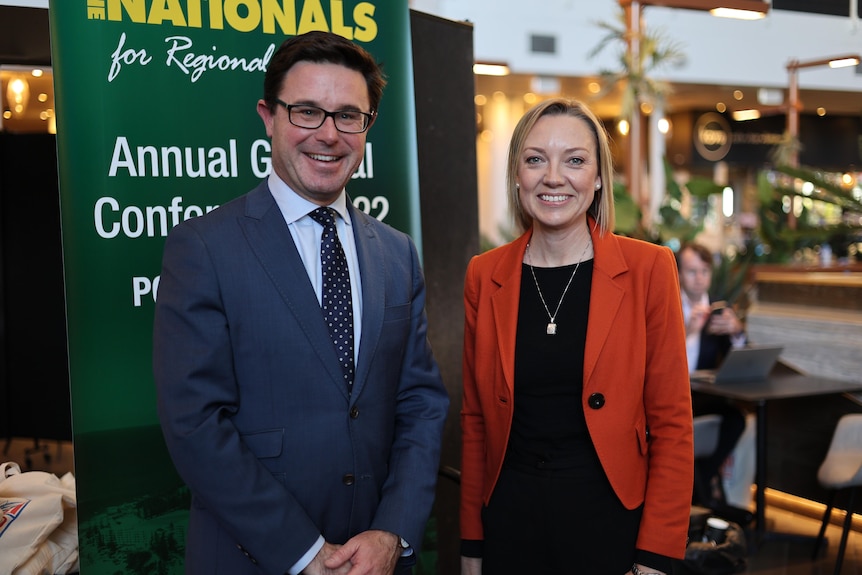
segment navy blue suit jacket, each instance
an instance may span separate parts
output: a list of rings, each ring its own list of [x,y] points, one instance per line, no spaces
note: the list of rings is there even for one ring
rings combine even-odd
[[[362,336],[352,395],[348,395],[318,301],[280,210],[264,181],[258,188],[204,216],[186,221],[172,230],[165,245],[154,325],[154,369],[160,420],[170,455],[193,495],[187,546],[187,574],[284,574],[321,535],[337,544],[366,529],[381,529],[401,535],[418,550],[433,499],[448,397],[426,338],[425,285],[415,247],[408,236],[356,210],[348,200],[356,242],[363,293]]]

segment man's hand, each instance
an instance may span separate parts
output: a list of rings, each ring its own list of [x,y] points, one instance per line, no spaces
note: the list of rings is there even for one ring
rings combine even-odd
[[[301,573],[301,575],[346,575],[349,571],[352,565],[349,561],[343,562],[337,566],[330,568],[325,564],[341,546],[332,544],[325,542],[323,546],[311,562]]]
[[[325,561],[325,566],[331,569],[340,569],[345,565],[352,566],[346,573],[350,575],[392,575],[402,551],[399,542],[399,537],[395,534],[379,530],[371,530],[359,534],[350,539]]]
[[[702,304],[696,304],[691,307],[689,319],[686,325],[686,337],[699,333],[700,333],[706,323],[710,318],[710,310],[709,306]]]
[[[713,334],[733,336],[742,333],[743,329],[741,322],[738,318],[733,310],[729,307],[725,307],[718,313],[713,314],[709,320],[708,332]]]

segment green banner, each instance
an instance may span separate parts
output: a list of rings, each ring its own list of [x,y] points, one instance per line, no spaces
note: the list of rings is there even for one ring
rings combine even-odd
[[[164,238],[175,224],[204,213],[253,188],[270,170],[270,145],[256,109],[268,60],[286,37],[314,30],[329,30],[365,46],[382,64],[389,80],[378,119],[368,136],[365,160],[347,189],[358,208],[411,234],[419,245],[419,202],[409,17],[407,2],[307,0],[52,0],[49,5],[57,114],[57,132],[72,407],[82,572],[88,575],[123,573],[181,573],[189,494],[173,470],[158,427],[151,364],[152,319]]]

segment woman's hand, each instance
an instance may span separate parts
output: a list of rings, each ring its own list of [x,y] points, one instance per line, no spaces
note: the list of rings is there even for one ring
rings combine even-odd
[[[626,575],[630,573],[634,575],[666,575],[665,573],[657,570],[653,568],[647,567],[641,564],[635,564],[633,567]]]

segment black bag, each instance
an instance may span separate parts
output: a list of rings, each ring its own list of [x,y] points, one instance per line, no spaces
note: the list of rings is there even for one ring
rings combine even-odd
[[[744,531],[737,523],[729,522],[724,541],[719,544],[712,542],[702,542],[693,538],[686,548],[685,557],[682,561],[675,561],[675,575],[728,575],[744,571],[747,566],[747,545]]]

